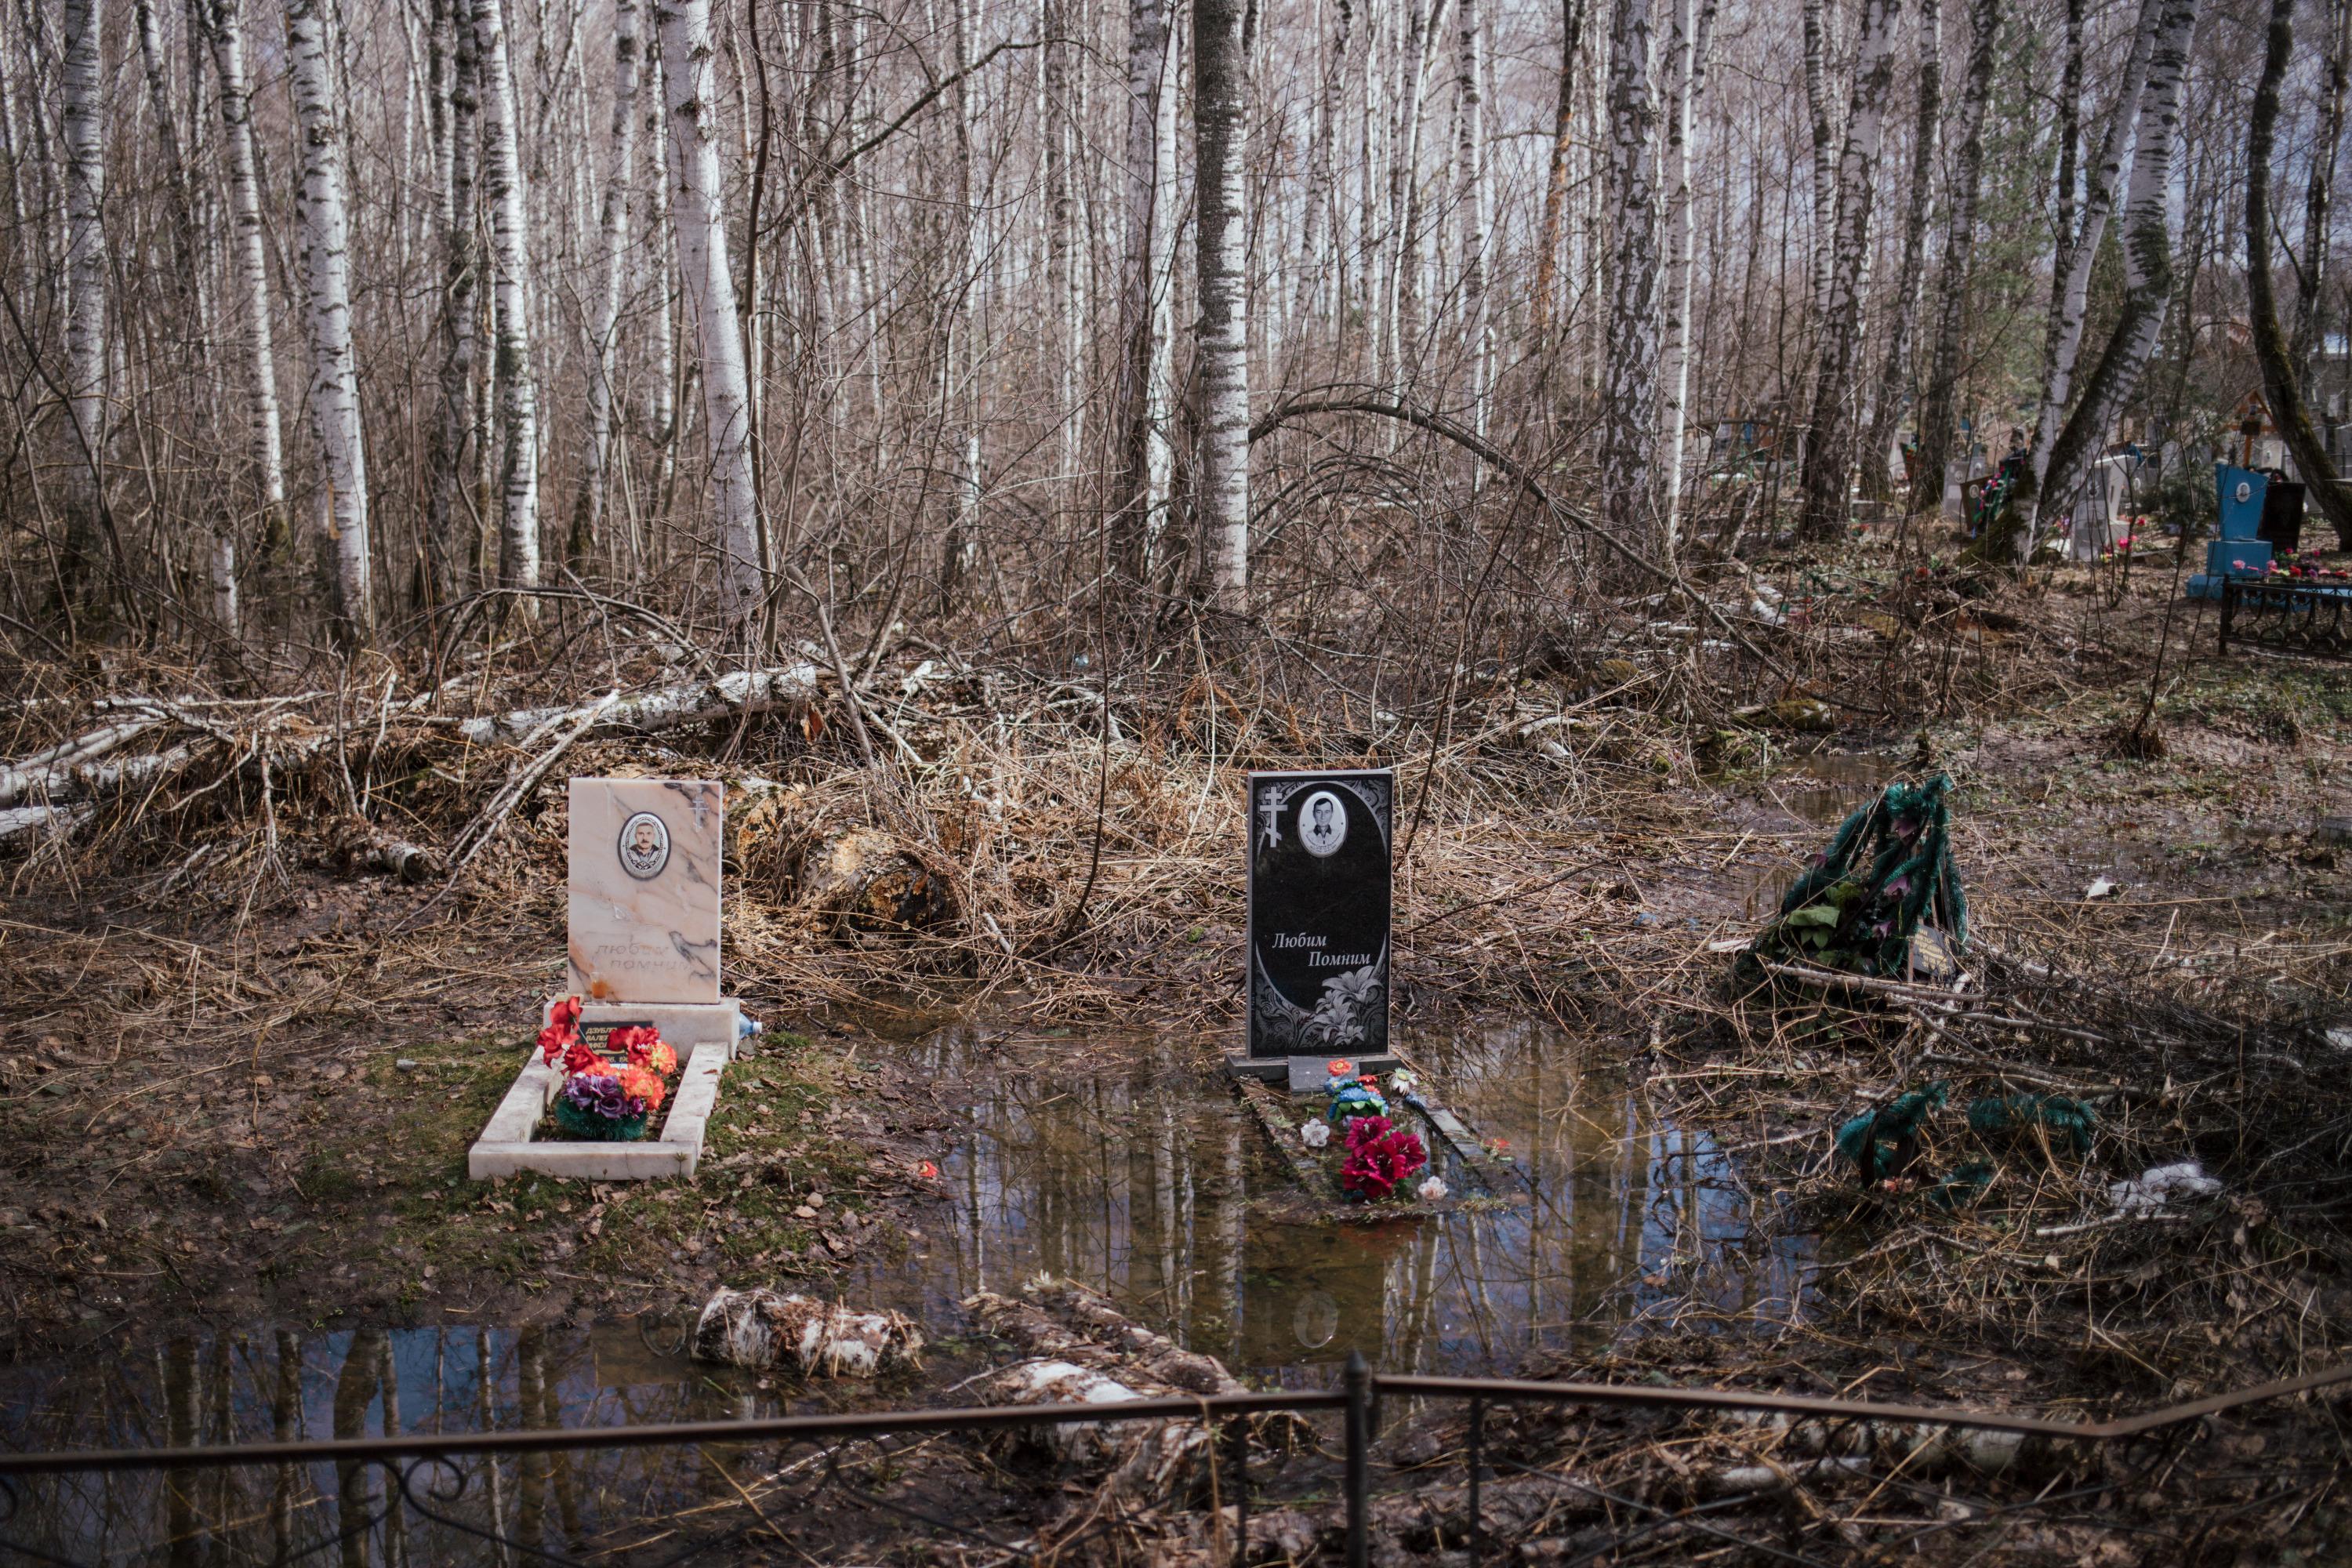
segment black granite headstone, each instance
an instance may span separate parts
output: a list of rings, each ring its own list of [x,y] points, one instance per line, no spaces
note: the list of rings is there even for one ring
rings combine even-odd
[[[1392,774],[1389,770],[1252,773],[1250,780],[1248,1054],[1255,1058],[1310,1055],[1370,1057],[1388,1050]]]

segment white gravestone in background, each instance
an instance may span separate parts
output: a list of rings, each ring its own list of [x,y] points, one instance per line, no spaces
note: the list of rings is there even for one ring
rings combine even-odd
[[[569,890],[570,992],[592,1003],[717,1004],[719,999],[719,930],[724,810],[722,785],[704,781],[574,778],[570,783]]]
[[[581,1034],[593,1047],[625,1025],[651,1025],[675,1048],[684,1067],[656,1138],[633,1143],[546,1141],[537,1136],[549,1100],[561,1089],[562,1071],[534,1050],[467,1158],[470,1177],[485,1181],[528,1170],[586,1180],[617,1180],[693,1174],[725,1064],[740,1047],[740,1003],[720,995],[721,859],[724,841],[724,791],[715,781],[576,778],[570,781],[567,994],[582,999]]]

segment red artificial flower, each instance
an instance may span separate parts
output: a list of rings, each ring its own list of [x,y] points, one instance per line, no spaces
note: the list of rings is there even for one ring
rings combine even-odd
[[[676,1070],[677,1056],[662,1040],[656,1026],[625,1026],[613,1030],[609,1037],[609,1046],[624,1052],[631,1066],[646,1068],[665,1076]]]
[[[537,1044],[546,1062],[551,1065],[578,1041],[577,1024],[583,1008],[579,998],[567,996],[555,1003],[550,1011],[550,1021],[537,1036]]]
[[[922,1179],[927,1181],[937,1180],[939,1173],[937,1166],[931,1161],[926,1160],[918,1163],[917,1173]]]
[[[563,1054],[562,1066],[567,1075],[590,1075],[612,1073],[615,1070],[611,1063],[574,1036]]]
[[[1364,1117],[1352,1121],[1349,1130],[1349,1152],[1340,1174],[1343,1190],[1374,1201],[1388,1197],[1403,1183],[1419,1173],[1426,1164],[1426,1152],[1418,1136],[1397,1129],[1384,1117]]]
[[[1350,1075],[1354,1069],[1354,1064],[1346,1058],[1336,1058],[1327,1062],[1327,1075],[1331,1078],[1342,1078]]]

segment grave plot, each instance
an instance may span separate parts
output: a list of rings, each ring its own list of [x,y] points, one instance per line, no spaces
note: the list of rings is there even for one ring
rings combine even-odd
[[[1307,1204],[1339,1212],[1427,1212],[1471,1195],[1466,1185],[1496,1197],[1525,1193],[1525,1184],[1409,1070],[1392,1047],[1389,1015],[1394,777],[1389,770],[1254,773],[1249,779],[1246,1049],[1227,1063],[1241,1096],[1291,1170]],[[1452,1172],[1429,1186],[1442,1163]]]
[[[687,1175],[695,1171],[724,1068],[758,1026],[743,1016],[739,1001],[720,994],[719,918],[725,793],[719,783],[689,780],[574,778],[570,784],[568,995],[547,1005],[539,1043],[468,1155],[468,1175],[478,1181],[530,1171],[580,1179],[621,1180]]]

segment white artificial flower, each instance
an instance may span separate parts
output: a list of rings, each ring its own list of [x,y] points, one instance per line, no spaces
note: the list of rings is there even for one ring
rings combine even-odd
[[[1303,1142],[1310,1149],[1320,1149],[1328,1143],[1331,1134],[1328,1124],[1318,1120],[1307,1122],[1301,1129],[1300,1135]]]
[[[1443,1200],[1447,1194],[1448,1189],[1441,1178],[1432,1175],[1422,1182],[1416,1190],[1419,1197],[1425,1202],[1435,1202]]]

